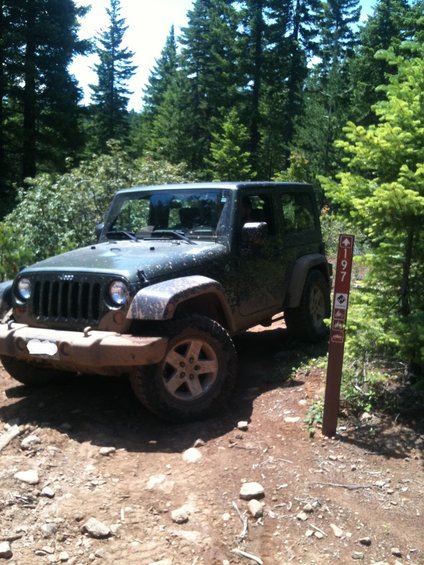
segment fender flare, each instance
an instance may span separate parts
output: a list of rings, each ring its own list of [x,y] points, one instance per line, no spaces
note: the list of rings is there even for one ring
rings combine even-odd
[[[230,309],[227,301],[225,297],[225,292],[221,284],[214,280],[204,276],[194,275],[167,280],[148,286],[140,290],[135,296],[131,304],[127,315],[127,319],[157,321],[168,320],[172,318],[178,306],[186,300],[204,295],[213,295],[218,301],[223,310],[225,318],[229,322],[232,318]]]
[[[309,272],[312,268],[320,267],[320,269],[326,277],[329,284],[330,284],[330,272],[329,265],[324,255],[317,253],[313,253],[301,257],[297,259],[293,268],[290,279],[286,296],[285,304],[285,308],[295,308],[299,306],[301,299],[306,279]]]

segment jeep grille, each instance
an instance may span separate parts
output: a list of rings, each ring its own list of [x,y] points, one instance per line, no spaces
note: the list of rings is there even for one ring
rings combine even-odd
[[[45,280],[37,280],[35,283],[33,301],[33,313],[36,318],[45,321],[49,320],[58,322],[70,320],[85,324],[95,324],[99,321],[101,310],[101,286],[98,282],[82,281],[67,281],[57,280],[53,281]]]

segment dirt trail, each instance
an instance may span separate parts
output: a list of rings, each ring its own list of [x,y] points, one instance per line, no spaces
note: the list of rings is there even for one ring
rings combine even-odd
[[[424,564],[424,436],[414,429],[377,416],[357,422],[341,423],[336,440],[324,439],[319,431],[311,439],[303,419],[322,391],[323,374],[318,369],[287,380],[292,368],[320,351],[290,343],[283,327],[249,333],[238,339],[240,384],[230,409],[222,416],[195,424],[171,425],[157,420],[138,405],[126,381],[82,376],[63,384],[30,391],[0,372],[0,442],[15,424],[20,432],[0,452],[0,562],[22,565],[44,563],[138,565],[210,565],[262,563],[272,565],[295,563],[403,563]],[[257,482],[264,488],[262,516],[254,518],[248,509],[248,502],[239,497],[242,483]],[[38,482],[29,485],[17,472],[34,471]],[[248,421],[247,431],[236,428],[239,421]],[[92,531],[90,517],[99,522]]]

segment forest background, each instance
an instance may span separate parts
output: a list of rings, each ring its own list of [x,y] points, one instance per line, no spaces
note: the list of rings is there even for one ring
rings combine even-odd
[[[118,0],[109,0],[107,24],[92,41],[79,39],[79,27],[88,10],[72,0],[3,0],[0,21],[0,270],[3,279],[12,276],[23,265],[92,241],[95,224],[100,221],[115,190],[129,185],[198,180],[295,180],[311,182],[316,190],[330,252],[340,229],[355,232],[364,276],[358,283],[350,316],[348,350],[352,361],[347,380],[357,401],[367,408],[384,371],[394,368],[415,386],[423,387],[424,349],[424,21],[424,0],[377,0],[367,20],[360,24],[360,0],[195,0],[178,38],[172,28],[149,77],[140,111],[128,111],[129,81],[136,71],[132,52],[123,44],[127,25]],[[83,102],[82,92],[69,68],[75,56],[97,54],[96,77],[89,102]]]

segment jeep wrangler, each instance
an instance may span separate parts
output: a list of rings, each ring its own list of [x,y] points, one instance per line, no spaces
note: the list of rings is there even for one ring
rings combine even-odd
[[[13,378],[27,385],[36,385],[73,373],[128,376],[135,394],[144,406],[160,417],[175,421],[195,420],[214,413],[224,404],[236,382],[236,356],[232,336],[258,324],[269,325],[272,319],[283,314],[288,330],[298,338],[315,341],[327,334],[324,319],[330,315],[331,270],[325,256],[316,204],[311,186],[298,183],[245,182],[239,183],[207,183],[137,187],[117,192],[102,224],[96,227],[97,240],[94,244],[41,261],[20,271],[14,280],[0,284],[0,358],[5,368]]]

